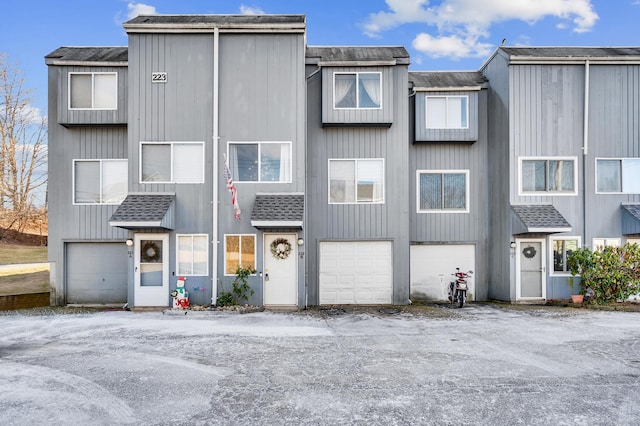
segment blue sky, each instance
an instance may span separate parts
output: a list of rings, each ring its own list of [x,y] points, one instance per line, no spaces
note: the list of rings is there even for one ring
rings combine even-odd
[[[25,87],[33,89],[33,105],[42,112],[46,112],[47,72],[43,57],[60,46],[86,46],[127,45],[127,38],[121,23],[140,13],[179,14],[237,14],[242,13],[305,14],[307,18],[307,41],[309,45],[401,45],[407,47],[412,59],[411,70],[477,70],[504,38],[507,45],[520,46],[640,46],[640,0],[341,0],[147,0],[139,1],[117,0],[11,0],[2,5],[2,24],[0,28],[0,53],[6,53],[9,64],[16,64],[25,77]]]

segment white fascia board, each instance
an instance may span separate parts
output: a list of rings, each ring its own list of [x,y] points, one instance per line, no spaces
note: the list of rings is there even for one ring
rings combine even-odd
[[[526,229],[529,231],[527,232],[532,233],[558,233],[571,232],[572,228],[570,227],[558,228],[550,228],[552,227],[544,228],[539,228],[531,227]]]
[[[451,92],[474,91],[478,91],[482,90],[483,86],[459,86],[455,87],[428,87],[430,88],[422,87],[415,87],[412,89],[416,92]]]
[[[252,226],[257,228],[260,227],[283,228],[298,227],[302,227],[303,221],[253,221],[252,219],[251,224]]]
[[[161,221],[110,221],[109,224],[110,226],[117,227],[125,228],[126,229],[134,227],[161,227]]]

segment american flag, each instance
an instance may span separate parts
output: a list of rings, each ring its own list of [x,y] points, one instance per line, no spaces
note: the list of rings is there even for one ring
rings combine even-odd
[[[241,211],[239,207],[237,195],[237,190],[233,181],[232,176],[227,163],[226,159],[225,157],[224,172],[224,177],[227,183],[227,189],[231,192],[232,196],[231,200],[234,208],[234,218],[238,220],[240,219]]]

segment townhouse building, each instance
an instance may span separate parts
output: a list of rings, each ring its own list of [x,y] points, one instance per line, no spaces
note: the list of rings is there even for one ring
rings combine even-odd
[[[475,270],[469,299],[527,302],[568,297],[575,285],[566,270],[566,256],[574,246],[622,244],[640,235],[640,129],[636,115],[640,99],[640,48],[499,48],[480,70],[465,72],[409,72],[410,54],[402,46],[306,46],[306,18],[302,15],[148,15],[127,21],[128,47],[60,47],[45,57],[49,72],[49,252],[52,304],[126,304],[132,308],[171,306],[171,293],[183,277],[192,305],[211,305],[222,291],[229,291],[238,265],[256,270],[247,280],[254,291],[247,302],[259,306],[300,308],[316,305],[353,304],[408,304],[412,299],[446,300],[446,286],[456,268]]]

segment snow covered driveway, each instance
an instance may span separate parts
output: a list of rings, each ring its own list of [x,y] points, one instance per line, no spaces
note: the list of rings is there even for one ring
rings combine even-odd
[[[393,316],[371,308],[332,316],[319,310],[294,313],[256,313],[244,315],[218,312],[162,313],[103,312],[97,313],[31,315],[17,313],[0,316],[0,424],[31,425],[35,424],[98,425],[128,424],[187,425],[231,424],[248,425],[307,425],[340,424],[374,425],[439,424],[535,425],[640,424],[640,314],[543,307],[520,308],[489,305],[471,305],[459,310],[437,307],[408,310]]]

